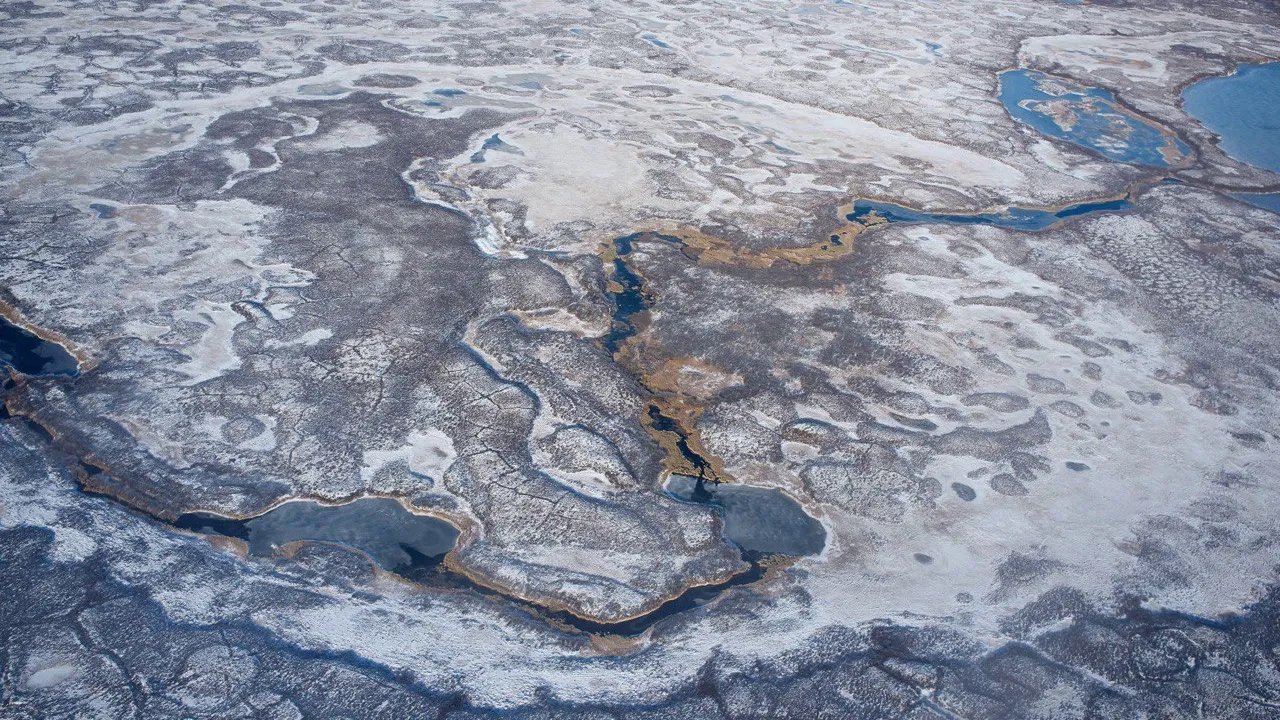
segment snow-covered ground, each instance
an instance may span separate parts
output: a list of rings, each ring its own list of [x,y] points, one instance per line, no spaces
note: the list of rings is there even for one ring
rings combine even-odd
[[[1188,82],[1280,54],[1280,19],[1266,3],[837,2],[241,4],[201,2],[13,5],[0,35],[0,309],[84,359],[79,378],[23,377],[6,386],[0,469],[0,549],[61,572],[83,566],[150,599],[172,628],[247,627],[316,662],[388,673],[386,683],[488,709],[571,703],[663,708],[706,684],[760,671],[762,687],[800,687],[835,635],[894,626],[936,637],[911,663],[954,651],[976,667],[1025,642],[1073,677],[1008,707],[1006,717],[1070,717],[1105,693],[1160,717],[1161,692],[1040,640],[1072,636],[1076,617],[1133,618],[1134,607],[1201,617],[1254,612],[1273,590],[1277,563],[1280,216],[1230,199],[1226,191],[1275,191],[1280,178],[1229,158],[1178,103]],[[317,545],[290,558],[245,558],[236,543],[201,539],[159,523],[194,509],[245,517],[300,496],[336,503],[365,495],[394,496],[463,530],[442,584],[418,586]],[[642,616],[694,586],[723,582],[747,567],[710,506],[679,502],[660,491],[680,436],[729,480],[787,491],[828,531],[823,553],[778,564],[764,579],[628,638],[579,633],[539,615],[565,611],[602,623]],[[996,96],[999,72],[1025,66],[1113,93],[1126,108],[1177,135],[1194,151],[1186,166],[1168,170],[1118,163],[1014,121]],[[133,687],[119,707],[160,715],[145,688],[166,683],[117,642],[49,621],[47,652],[23,655],[41,634],[6,635],[4,702],[88,709],[105,686]],[[1133,208],[1073,218],[1038,234],[965,224],[850,224],[842,214],[857,197],[961,214],[1008,207],[1053,208],[1132,193]],[[901,668],[886,689],[811,691],[805,716],[854,716],[908,691],[902,712],[1001,717]],[[616,355],[605,349],[624,271],[639,279],[648,302]],[[192,651],[184,679],[271,674],[233,649]],[[174,689],[171,707],[227,715],[241,707],[227,686]],[[831,644],[831,662],[858,662],[878,640]],[[53,532],[47,552],[5,543],[36,527]],[[705,712],[749,717],[753,701],[735,695]],[[610,240],[639,232],[624,258]],[[656,427],[650,404],[680,429]]]

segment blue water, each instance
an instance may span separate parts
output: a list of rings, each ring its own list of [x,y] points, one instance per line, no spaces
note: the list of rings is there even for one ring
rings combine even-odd
[[[78,361],[62,345],[47,341],[0,316],[0,368],[7,367],[27,375],[76,375],[78,371]]]
[[[1109,91],[1081,86],[1067,79],[1025,69],[1001,72],[999,98],[1014,119],[1046,135],[1084,147],[1114,161],[1160,167],[1178,166],[1191,154],[1190,148],[1166,128],[1151,120],[1122,109]]]
[[[94,203],[87,206],[92,210],[96,212],[99,219],[108,219],[116,217],[117,208],[114,206],[106,204]]]
[[[434,89],[432,93],[439,96],[450,97],[454,97],[466,94],[465,90],[449,88]]]
[[[1128,197],[1116,199],[1084,202],[1053,210],[1012,207],[999,211],[973,214],[939,213],[923,211],[893,203],[860,199],[855,201],[852,212],[846,216],[848,220],[868,223],[874,218],[892,223],[935,223],[959,225],[988,225],[1009,229],[1029,231],[1042,231],[1066,219],[1098,212],[1114,212],[1126,210],[1133,206]]]
[[[1273,212],[1280,213],[1280,193],[1234,193],[1229,196],[1234,198]]]
[[[657,47],[665,49],[669,49],[670,45],[660,40],[650,33],[645,33],[640,37]]]
[[[1263,169],[1280,173],[1280,61],[1262,64],[1242,65],[1233,75],[1205,79],[1189,86],[1183,93],[1185,111],[1220,137],[1219,147],[1230,157]]]
[[[499,151],[523,156],[523,152],[517,148],[501,140],[499,134],[495,133],[485,140],[480,150],[476,151],[470,158],[471,163],[480,163],[485,162],[485,154],[489,151]]]
[[[631,337],[638,331],[633,318],[638,314],[648,310],[652,303],[652,298],[644,289],[643,280],[628,264],[626,258],[632,251],[634,242],[642,237],[643,232],[615,238],[614,244],[617,256],[613,262],[613,279],[623,288],[618,292],[607,292],[615,306],[610,333],[603,340],[604,347],[612,356]]]

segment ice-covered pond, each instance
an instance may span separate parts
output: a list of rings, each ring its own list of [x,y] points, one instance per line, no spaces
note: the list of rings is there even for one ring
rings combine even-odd
[[[672,475],[665,488],[668,494],[682,501],[703,503],[720,507],[723,518],[723,535],[747,552],[800,556],[818,554],[823,550],[826,540],[826,531],[820,522],[808,515],[796,501],[781,491],[735,484],[713,484],[701,483],[695,478],[683,475]]]
[[[301,541],[336,543],[362,551],[383,569],[398,572],[438,562],[457,542],[459,530],[450,523],[434,517],[412,513],[395,499],[370,497],[359,499],[343,505],[326,505],[311,501],[292,501],[284,503],[261,515],[246,519],[237,519],[201,512],[183,514],[175,523],[177,527],[202,533],[224,535],[245,540],[252,554],[265,556],[290,543]]]
[[[0,367],[8,367],[27,375],[76,375],[78,371],[78,360],[60,344],[46,340],[0,316]]]

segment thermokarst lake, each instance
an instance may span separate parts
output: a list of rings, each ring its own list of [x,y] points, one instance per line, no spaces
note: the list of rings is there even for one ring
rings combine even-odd
[[[27,375],[76,375],[79,366],[78,361],[60,344],[46,340],[0,316],[0,369],[7,366],[20,373]]]
[[[1114,161],[1160,167],[1172,167],[1184,164],[1191,149],[1169,129],[1122,106],[1111,91],[1084,86],[1069,79],[1027,69],[1016,69],[1000,73],[1000,100],[1013,118],[1048,136],[1077,144]]]

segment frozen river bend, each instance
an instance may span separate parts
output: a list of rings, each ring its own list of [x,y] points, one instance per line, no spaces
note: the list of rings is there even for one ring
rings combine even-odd
[[[0,717],[1031,718],[1280,717],[1280,215],[1272,211],[1280,179],[1255,139],[1274,131],[1280,100],[1247,92],[1248,115],[1211,116],[1216,79],[1270,77],[1280,52],[1280,13],[1268,2],[1103,2],[545,3],[35,2],[0,7],[0,671]]]

